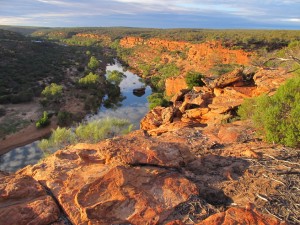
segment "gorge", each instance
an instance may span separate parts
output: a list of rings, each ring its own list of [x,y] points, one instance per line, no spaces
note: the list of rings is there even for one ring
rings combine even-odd
[[[257,43],[228,42],[219,40],[202,40],[197,43],[183,40],[172,40],[172,32],[164,34],[157,31],[111,29],[108,36],[105,29],[71,29],[39,30],[32,35],[51,41],[72,46],[90,45],[112,60],[117,55],[121,65],[117,62],[113,65],[107,66],[105,70],[123,70],[120,65],[129,66],[131,72],[123,72],[126,76],[120,84],[122,95],[127,97],[122,101],[106,105],[117,106],[120,102],[123,107],[114,110],[99,108],[105,114],[88,116],[87,120],[108,115],[127,117],[139,128],[125,135],[117,136],[94,143],[75,143],[57,151],[33,165],[29,165],[12,173],[0,172],[0,225],[27,224],[129,224],[198,225],[261,224],[270,225],[297,224],[300,220],[298,213],[299,209],[299,147],[278,143],[268,143],[250,118],[255,109],[250,107],[259,103],[260,96],[265,96],[273,101],[261,111],[267,111],[277,99],[278,93],[291,93],[288,97],[292,103],[296,99],[291,88],[286,92],[283,84],[295,84],[296,93],[300,84],[297,72],[298,64],[291,60],[286,64],[266,61],[272,55],[262,55],[256,48],[270,47],[272,42],[259,42],[259,37],[255,36]],[[298,54],[300,45],[291,41],[284,47],[280,46],[275,53],[285,57],[292,51]],[[189,87],[186,78],[190,72],[201,75],[202,86],[195,85]],[[256,102],[249,106],[249,118],[245,120],[240,117],[239,110],[244,103],[252,99]],[[90,95],[75,96],[69,95],[71,100],[63,107],[70,108]],[[152,103],[160,103],[148,111],[146,96],[159,96]],[[137,89],[145,87],[145,94],[140,97],[133,94],[133,89]],[[81,93],[88,90],[81,90],[76,86],[68,92]],[[139,80],[133,73],[139,74],[151,88]],[[211,35],[211,31],[198,31],[204,36]],[[101,103],[105,104],[107,97],[104,90]],[[105,85],[104,72],[99,70]],[[160,37],[169,34],[170,40]],[[76,64],[76,70],[84,64]],[[299,131],[295,124],[295,134]],[[102,92],[98,86],[97,91]]]

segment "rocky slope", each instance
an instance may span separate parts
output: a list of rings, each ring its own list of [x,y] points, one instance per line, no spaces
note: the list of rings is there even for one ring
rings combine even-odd
[[[127,135],[106,140],[96,144],[79,144],[62,149],[35,165],[29,166],[11,175],[0,173],[0,225],[15,224],[164,224],[172,225],[207,224],[221,225],[238,224],[297,224],[299,220],[299,190],[297,174],[299,170],[299,151],[281,146],[264,143],[253,135],[253,131],[247,123],[239,121],[224,124],[220,122],[231,117],[235,109],[245,97],[255,96],[262,92],[272,93],[290,75],[282,70],[268,70],[260,69],[253,77],[252,81],[242,79],[247,72],[238,70],[225,75],[203,87],[198,87],[191,91],[183,90],[172,98],[173,106],[166,108],[158,107],[148,113],[141,123],[141,130],[135,131]]]

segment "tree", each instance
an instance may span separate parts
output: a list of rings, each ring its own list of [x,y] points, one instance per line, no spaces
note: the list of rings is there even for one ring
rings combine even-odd
[[[91,56],[90,60],[88,64],[88,68],[90,68],[92,70],[96,70],[99,66],[100,64],[98,60],[95,56]]]
[[[59,85],[55,83],[51,83],[50,85],[45,87],[46,88],[42,91],[42,95],[48,100],[52,100],[56,101],[62,96],[63,86],[61,85]]]

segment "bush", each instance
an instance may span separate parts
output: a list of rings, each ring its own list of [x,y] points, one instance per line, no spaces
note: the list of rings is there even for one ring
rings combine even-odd
[[[72,122],[72,113],[65,111],[59,111],[57,117],[58,121],[58,125],[61,126],[69,126]]]
[[[62,128],[58,127],[55,131],[53,131],[49,139],[44,139],[39,143],[39,147],[47,154],[52,150],[54,150],[65,147],[65,146],[76,143],[81,142],[95,143],[101,140],[106,138],[110,138],[120,134],[124,134],[131,131],[132,126],[128,121],[124,119],[112,118],[107,118],[105,119],[97,120],[86,123],[79,124],[79,125],[76,129],[70,128]]]
[[[82,78],[80,78],[78,82],[80,86],[85,87],[93,87],[98,83],[100,78],[99,79],[99,75],[95,74],[94,75],[91,71],[89,74]]]
[[[88,64],[88,68],[92,70],[96,70],[99,66],[100,64],[98,60],[95,56],[91,56],[90,60]]]
[[[147,97],[149,104],[149,106],[150,110],[158,106],[164,106],[164,107],[168,106],[169,102],[165,99],[163,94],[161,93],[152,93],[151,95]]]
[[[189,71],[186,76],[185,79],[185,80],[187,84],[189,89],[191,89],[195,86],[203,86],[205,85],[203,81],[201,80],[204,76],[201,74],[193,71]]]
[[[273,96],[270,97],[266,95],[251,99],[246,100],[239,108],[238,113],[243,120],[249,118],[253,120],[254,125],[267,141],[283,144],[292,147],[296,147],[300,145],[300,77],[296,77],[296,78],[288,80],[285,84],[280,87]]]
[[[59,85],[55,83],[51,83],[50,85],[45,87],[46,88],[42,91],[42,95],[48,100],[53,100],[55,101],[59,99],[62,95],[63,88],[62,85]]]
[[[43,116],[36,122],[36,126],[37,128],[41,128],[45,127],[50,124],[50,120],[47,112],[45,111],[44,110]]]
[[[123,79],[123,78],[127,76],[123,73],[116,70],[112,70],[114,71],[108,71],[107,74],[107,80],[113,84],[115,85],[119,85]]]

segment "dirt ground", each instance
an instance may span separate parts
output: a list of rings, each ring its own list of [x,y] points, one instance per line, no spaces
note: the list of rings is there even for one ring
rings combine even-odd
[[[12,104],[0,105],[3,108],[5,108],[6,114],[0,118],[0,155],[5,153],[14,148],[22,146],[30,143],[34,141],[50,134],[51,130],[56,127],[56,120],[57,119],[53,118],[49,127],[41,129],[37,129],[35,126],[35,122],[42,114],[43,110],[37,99],[33,101],[28,103],[16,104]]]

